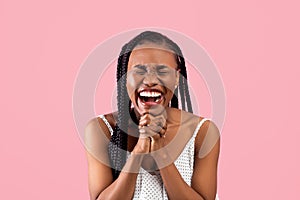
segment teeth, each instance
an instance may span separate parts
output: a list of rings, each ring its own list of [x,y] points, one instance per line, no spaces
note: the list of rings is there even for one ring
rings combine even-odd
[[[141,97],[160,97],[161,95],[161,93],[160,92],[156,92],[142,91],[140,94]]]

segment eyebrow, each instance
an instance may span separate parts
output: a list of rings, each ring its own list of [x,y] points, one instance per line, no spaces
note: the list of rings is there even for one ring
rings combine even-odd
[[[135,65],[134,68],[142,69],[146,70],[146,66],[144,65],[143,65],[137,64],[139,65]]]
[[[156,69],[160,70],[162,69],[171,68],[167,66],[162,64],[158,64],[160,65],[156,65]],[[146,65],[145,65],[137,64],[139,65],[135,65],[134,68],[143,69],[147,70],[146,69]]]

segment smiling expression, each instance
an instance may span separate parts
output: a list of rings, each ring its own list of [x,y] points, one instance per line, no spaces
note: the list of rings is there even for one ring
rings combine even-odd
[[[177,63],[175,57],[175,53],[164,46],[151,43],[145,43],[134,48],[129,58],[128,64],[127,81],[127,91],[136,111],[139,112],[136,114],[142,115],[150,112],[155,115],[162,113],[169,103],[173,95],[174,90],[179,80],[179,71],[177,68]]]

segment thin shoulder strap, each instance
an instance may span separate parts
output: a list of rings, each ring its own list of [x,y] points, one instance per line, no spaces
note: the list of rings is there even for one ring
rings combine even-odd
[[[198,132],[200,129],[202,125],[205,121],[210,120],[209,118],[203,118],[198,124],[194,132],[193,138],[195,138],[196,137]]]
[[[99,115],[99,116],[103,121],[105,123],[111,134],[112,136],[113,134],[113,130],[107,119],[106,119],[104,115]]]

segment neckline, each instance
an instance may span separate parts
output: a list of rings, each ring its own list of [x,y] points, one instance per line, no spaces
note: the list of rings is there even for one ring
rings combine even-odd
[[[203,123],[207,120],[209,119],[207,118],[202,118],[198,123],[193,133],[191,138],[189,138],[182,151],[181,152],[174,161],[173,163],[175,164],[178,160],[183,154],[186,150],[191,144],[190,144],[193,139],[195,139],[195,138],[201,127]],[[104,115],[97,115],[101,118],[102,118],[105,123],[109,129],[112,135],[112,128],[108,121]],[[140,169],[141,169],[146,172],[153,176],[155,176],[151,174],[151,173],[146,170],[141,166]],[[127,159],[130,154],[131,156],[131,151],[130,153],[127,149],[126,153],[127,151]],[[167,145],[169,145],[168,143]],[[194,142],[193,143],[194,145]]]
[[[183,157],[183,154],[190,146],[191,145],[195,143],[191,141],[194,140],[202,125],[206,120],[209,120],[206,118],[202,118],[198,123],[195,129],[191,138],[189,139],[188,140],[186,144],[181,152],[174,161],[173,163],[175,164],[182,155]],[[152,174],[146,170],[141,166],[139,170],[147,173],[152,176],[159,174],[160,174],[159,170],[155,170],[154,172],[158,171],[158,173]],[[127,151],[129,154],[129,155],[132,153]],[[193,147],[194,149],[194,146]]]

